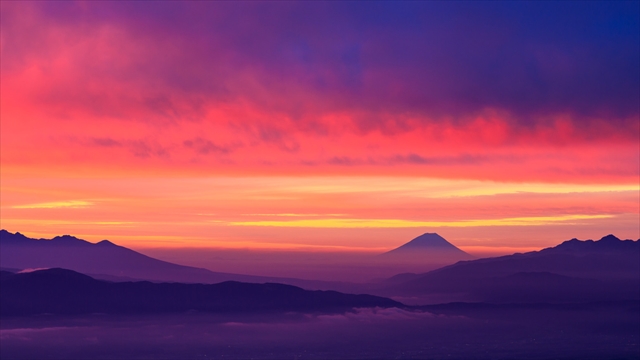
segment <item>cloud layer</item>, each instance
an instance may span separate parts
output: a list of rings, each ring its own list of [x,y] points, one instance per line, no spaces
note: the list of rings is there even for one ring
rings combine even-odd
[[[626,178],[638,176],[637,157],[638,131],[639,84],[638,9],[630,3],[511,4],[433,3],[328,4],[318,3],[245,4],[231,3],[92,3],[7,3],[2,5],[3,163],[66,163],[68,167],[87,166],[86,160],[95,168],[139,167],[201,169],[214,164],[231,171],[284,172],[340,172],[350,165],[382,173],[389,165],[424,169],[417,171],[447,177],[483,177],[479,167],[522,171],[517,162],[533,169],[529,177],[556,180],[568,177]],[[35,150],[24,152],[25,142]],[[489,178],[510,177],[503,173]]]

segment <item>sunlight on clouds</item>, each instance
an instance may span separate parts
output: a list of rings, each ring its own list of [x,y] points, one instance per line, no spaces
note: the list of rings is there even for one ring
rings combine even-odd
[[[71,200],[69,201],[65,201],[51,202],[31,204],[13,206],[13,208],[20,209],[42,209],[65,208],[82,208],[95,205],[91,202],[79,200]]]
[[[383,176],[350,176],[331,177],[309,176],[158,178],[93,179],[21,178],[6,177],[2,175],[2,226],[8,230],[37,232],[45,238],[61,234],[84,235],[87,239],[100,240],[107,238],[134,247],[172,247],[179,246],[267,248],[326,245],[364,248],[388,247],[426,231],[449,232],[451,238],[497,240],[490,245],[511,247],[514,240],[502,234],[518,231],[517,238],[535,238],[532,244],[551,244],[559,239],[581,236],[587,238],[603,233],[612,233],[629,238],[637,238],[638,185],[504,183],[473,180],[450,180],[421,177]],[[465,245],[480,245],[470,240]],[[536,235],[527,235],[534,227]],[[371,230],[366,236],[358,234]]]
[[[12,225],[88,225],[111,226],[130,226],[142,224],[140,222],[118,221],[91,221],[79,220],[75,221],[63,220],[41,219],[42,220],[22,219],[3,219],[3,222]]]
[[[252,198],[262,198],[270,200],[275,200],[295,198],[291,194],[298,194],[385,193],[395,193],[410,194],[414,196],[433,198],[486,196],[504,194],[529,193],[541,193],[554,194],[608,192],[639,191],[640,187],[636,184],[586,184],[554,183],[523,183],[429,178],[369,176],[358,176],[346,177],[342,176],[327,177],[311,176],[309,177],[281,177],[225,178],[205,179],[201,180],[210,184],[227,185],[233,184],[240,188],[254,189],[258,188],[262,191],[276,191],[278,194],[268,193],[258,193],[252,194]]]
[[[230,225],[241,226],[296,227],[321,228],[399,228],[422,227],[472,227],[495,226],[530,226],[560,224],[567,225],[574,221],[579,221],[597,219],[613,218],[613,215],[566,215],[562,216],[524,217],[496,219],[471,220],[453,221],[417,221],[394,219],[319,219],[284,221],[261,221],[239,222],[231,222]]]
[[[258,214],[242,214],[242,216],[256,216],[279,217],[322,217],[326,216],[335,217],[343,217],[347,215],[348,214],[331,214],[303,213],[260,213]]]
[[[450,190],[436,191],[434,193],[424,194],[428,197],[437,198],[460,197],[487,196],[505,194],[527,193],[546,194],[590,193],[599,192],[610,192],[639,191],[640,187],[633,185],[596,185],[557,184],[529,183],[508,183],[469,181],[462,186]]]

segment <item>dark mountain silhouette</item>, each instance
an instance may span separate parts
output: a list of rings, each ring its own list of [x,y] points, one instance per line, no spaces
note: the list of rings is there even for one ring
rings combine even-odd
[[[558,246],[544,249],[540,251],[547,254],[552,253],[569,253],[586,255],[595,253],[598,254],[605,254],[610,253],[614,254],[627,252],[632,253],[640,248],[640,244],[639,241],[627,240],[622,240],[611,234],[610,234],[597,241],[589,240],[582,241],[575,238],[564,242],[559,245]]]
[[[0,230],[0,267],[18,269],[63,268],[90,275],[95,278],[113,281],[121,281],[144,280],[160,282],[215,283],[226,281],[236,281],[256,283],[274,282],[299,286],[310,289],[326,289],[347,290],[353,288],[348,284],[287,278],[266,277],[218,272],[205,269],[180,265],[156,259],[104,240],[95,244],[69,235],[58,236],[51,239],[31,239],[17,232],[13,234],[5,230]]]
[[[385,289],[374,291],[379,294],[402,296],[425,296],[438,294],[440,302],[443,295],[451,295],[450,300],[461,301],[526,302],[549,302],[594,301],[640,299],[640,241],[621,240],[609,234],[598,241],[569,240],[555,247],[533,252],[469,261],[464,261],[423,274],[400,274],[387,280]]]
[[[15,274],[15,273],[3,270],[0,270],[0,280],[2,280],[11,276]]]
[[[295,312],[343,312],[354,308],[371,307],[395,307],[404,305],[389,299],[368,295],[353,295],[330,291],[310,291],[288,285],[271,283],[259,284],[228,282],[213,284],[156,283],[146,282],[113,282],[101,281],[80,273],[69,270],[56,268],[16,274],[2,271],[0,278],[0,315],[5,317],[47,313],[56,314],[83,314],[92,313],[131,314],[197,311],[225,313]]]
[[[469,255],[453,245],[436,233],[424,233],[405,244],[397,248],[386,253],[387,254],[418,251],[423,250],[442,250],[449,251],[463,255]]]
[[[474,259],[474,257],[461,250],[436,233],[426,233],[415,238],[409,242],[395,249],[380,255],[379,260],[386,262],[397,262],[413,264],[428,264],[445,265],[454,263],[458,261]]]

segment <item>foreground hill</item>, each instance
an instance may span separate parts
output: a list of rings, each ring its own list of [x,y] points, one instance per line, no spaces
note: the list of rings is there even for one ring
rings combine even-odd
[[[204,283],[217,283],[225,281],[235,281],[255,283],[275,282],[299,286],[310,289],[350,289],[349,284],[286,278],[267,277],[217,272],[205,269],[180,265],[156,259],[104,240],[95,244],[69,235],[59,236],[49,239],[31,239],[19,233],[11,233],[5,230],[0,230],[0,266],[4,269],[22,269],[63,268],[73,270],[96,278],[113,281],[145,280],[163,282]]]
[[[193,310],[198,311],[224,313],[299,312],[343,312],[354,308],[375,307],[395,307],[403,305],[390,299],[368,295],[353,295],[330,291],[308,291],[297,287],[275,283],[255,284],[236,282],[226,282],[214,284],[153,283],[149,282],[110,282],[97,280],[85,275],[66,269],[48,269],[14,274],[2,270],[0,280],[0,315],[5,317],[47,313],[56,314],[82,314],[95,313],[128,314],[181,312]]]
[[[563,243],[555,247],[533,252],[469,261],[464,261],[423,274],[401,274],[387,280],[377,294],[427,299],[437,297],[438,301],[541,302],[605,301],[614,300],[640,299],[640,241],[621,240],[612,235],[608,235],[597,241],[590,240],[582,241],[575,239]]]

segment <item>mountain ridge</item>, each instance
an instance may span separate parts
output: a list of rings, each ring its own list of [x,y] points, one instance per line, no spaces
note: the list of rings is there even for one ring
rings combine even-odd
[[[86,275],[67,269],[56,268],[16,274],[4,271],[0,272],[0,284],[2,288],[0,295],[0,316],[4,317],[36,315],[45,313],[65,315],[97,313],[120,314],[169,313],[194,311],[234,313],[288,312],[292,311],[332,313],[348,311],[357,307],[404,307],[401,303],[378,296],[362,294],[358,295],[346,294],[334,291],[312,291],[289,285],[273,283],[257,284],[229,281],[213,284],[153,283],[147,281],[127,282],[110,282],[98,280]]]
[[[30,268],[65,268],[85,274],[98,274],[97,278],[111,279],[124,278],[162,282],[213,283],[228,281],[236,281],[256,283],[274,282],[299,286],[310,289],[341,289],[350,291],[352,284],[346,283],[251,275],[217,272],[206,269],[176,264],[151,257],[105,240],[94,243],[69,235],[57,236],[51,239],[32,239],[18,232],[14,234],[2,228],[0,235],[0,262],[3,268],[25,269]]]
[[[396,251],[403,249],[407,250],[414,249],[449,249],[454,251],[456,250],[466,254],[466,253],[449,242],[437,233],[425,233],[394,249],[387,252],[387,254]]]
[[[425,233],[398,247],[389,251],[379,255],[379,258],[390,262],[397,261],[412,263],[427,263],[445,265],[465,260],[473,259],[474,257],[460,249],[436,233]]]
[[[399,274],[386,280],[382,290],[374,292],[386,296],[421,296],[431,294],[447,294],[460,297],[450,301],[525,301],[519,294],[527,292],[529,301],[576,301],[582,298],[600,301],[609,299],[624,300],[640,298],[640,241],[621,240],[611,235],[596,241],[568,240],[554,247],[531,252],[497,257],[463,261],[421,274]]]

